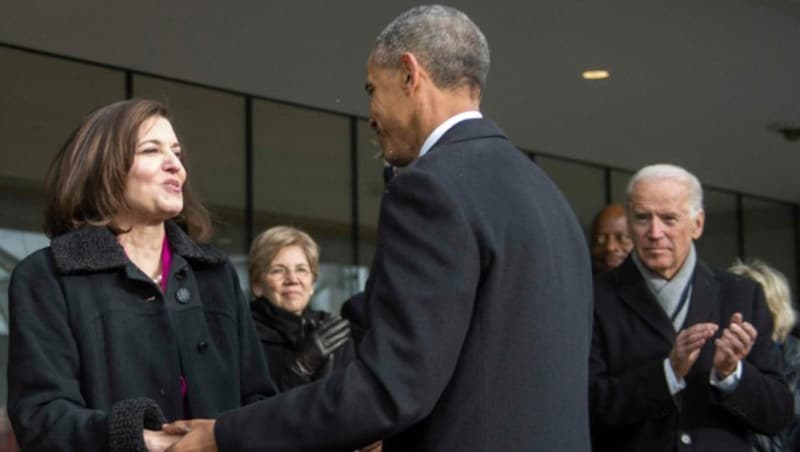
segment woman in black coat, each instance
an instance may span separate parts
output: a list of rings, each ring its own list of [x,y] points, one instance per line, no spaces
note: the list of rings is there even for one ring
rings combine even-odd
[[[284,226],[276,226],[261,233],[252,243],[249,255],[249,275],[251,290],[255,298],[251,303],[251,310],[258,334],[268,362],[271,376],[281,391],[322,378],[335,369],[344,367],[354,356],[354,348],[350,336],[350,328],[348,320],[320,311],[312,310],[309,306],[319,268],[319,247],[307,233],[295,228]]]
[[[130,100],[103,107],[86,117],[54,160],[47,177],[46,233],[52,238],[51,245],[17,264],[10,283],[9,414],[22,451],[113,451],[162,449],[176,439],[160,431],[162,422],[183,418],[210,417],[275,393],[233,266],[220,251],[203,244],[212,234],[207,211],[193,198],[182,161],[184,156],[165,107],[154,101]]]

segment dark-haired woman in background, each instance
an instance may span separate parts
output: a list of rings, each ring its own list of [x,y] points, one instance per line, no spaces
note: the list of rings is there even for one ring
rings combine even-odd
[[[162,422],[184,418],[209,417],[275,393],[235,271],[221,252],[204,244],[212,233],[208,213],[192,194],[182,160],[184,153],[173,129],[167,109],[155,101],[133,100],[115,103],[91,113],[74,132],[52,164],[47,177],[47,206],[44,231],[52,238],[51,245],[20,262],[13,272],[9,292],[10,307],[9,410],[15,433],[23,451],[101,451],[163,449],[174,439],[159,431]]]

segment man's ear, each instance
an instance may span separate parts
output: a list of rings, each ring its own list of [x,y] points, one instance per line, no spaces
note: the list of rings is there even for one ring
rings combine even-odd
[[[421,68],[418,61],[414,55],[410,52],[406,52],[401,55],[401,71],[404,73],[403,78],[403,83],[404,89],[410,90],[416,86],[419,82],[420,72]]]
[[[703,232],[704,228],[705,213],[702,209],[695,215],[697,216],[693,219],[694,223],[694,229],[692,235],[692,239],[696,240],[700,238]]]

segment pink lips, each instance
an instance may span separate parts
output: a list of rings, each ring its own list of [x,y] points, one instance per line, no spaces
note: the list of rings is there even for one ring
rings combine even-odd
[[[165,181],[163,185],[167,188],[167,190],[177,193],[181,193],[181,184],[179,181],[175,180],[167,180],[169,181]]]

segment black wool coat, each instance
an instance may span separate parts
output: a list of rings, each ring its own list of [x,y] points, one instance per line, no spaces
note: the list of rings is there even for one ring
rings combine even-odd
[[[354,351],[353,342],[349,340],[332,354],[326,364],[314,375],[309,379],[299,375],[291,370],[290,366],[296,358],[300,348],[309,333],[317,326],[332,316],[328,313],[307,308],[300,317],[273,305],[266,298],[258,298],[251,301],[250,307],[257,333],[267,361],[272,381],[276,383],[281,392],[303,384],[320,379],[330,374],[334,370],[342,368],[354,358]]]
[[[725,394],[710,385],[709,379],[715,348],[713,338],[706,341],[697,360],[685,378],[686,387],[673,397],[669,392],[663,367],[677,335],[670,320],[651,293],[630,256],[621,266],[595,278],[594,332],[590,364],[590,397],[593,451],[751,451],[750,436],[754,433],[774,434],[786,427],[793,415],[793,398],[782,377],[782,359],[771,339],[772,321],[760,286],[751,280],[709,266],[698,259],[692,282],[691,299],[682,330],[697,323],[710,322],[718,324],[717,338],[729,324],[732,315],[738,312],[757,329],[758,336],[747,358],[743,360],[741,380],[733,392]]]
[[[456,123],[428,152],[391,179],[382,198],[375,256],[363,299],[363,333],[353,363],[327,377],[218,417],[214,432],[221,451],[320,451],[358,447],[383,438],[383,451],[585,451],[589,449],[588,389],[588,360],[591,337],[591,277],[587,244],[573,211],[552,181],[525,155],[516,149],[490,120],[474,119]]]
[[[49,247],[34,253],[15,266],[9,290],[11,320],[8,373],[9,391],[8,409],[17,440],[24,451],[83,451],[134,450],[142,435],[142,427],[160,428],[160,410],[166,420],[211,417],[275,393],[235,271],[221,252],[195,243],[174,223],[166,222],[167,233],[172,252],[172,261],[165,293],[130,261],[108,228],[86,227],[55,238]],[[180,376],[184,376],[189,390],[185,402],[181,395]]]

